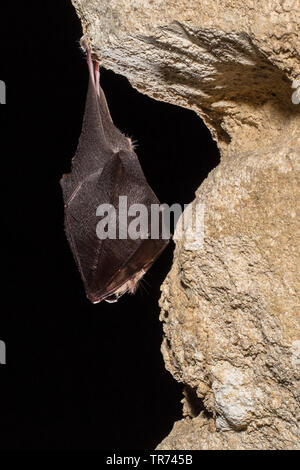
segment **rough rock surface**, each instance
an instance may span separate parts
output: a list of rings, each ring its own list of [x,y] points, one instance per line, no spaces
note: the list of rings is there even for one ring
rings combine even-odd
[[[300,106],[292,103],[292,82],[300,79],[300,0],[244,0],[179,0],[72,0],[93,50],[104,66],[126,76],[133,86],[152,97],[195,110],[208,126],[221,151],[221,163],[200,186],[193,204],[200,202],[205,204],[204,242],[192,250],[184,240],[177,240],[172,269],[164,283],[161,304],[165,336],[162,347],[166,366],[176,379],[186,385],[183,402],[184,418],[175,424],[169,436],[159,445],[159,449],[300,449],[299,418],[300,321],[299,316],[299,217],[297,210],[299,198]]]

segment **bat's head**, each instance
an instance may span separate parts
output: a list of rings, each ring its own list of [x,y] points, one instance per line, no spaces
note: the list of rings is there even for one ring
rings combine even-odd
[[[104,300],[111,303],[117,302],[122,295],[126,293],[135,293],[139,282],[166,246],[169,240],[154,240],[148,239],[141,241],[139,248],[135,251],[134,256],[128,258],[126,262],[115,271],[113,275],[109,278],[109,273],[110,269],[105,270],[105,261],[103,260],[101,264],[101,268],[102,273],[97,272],[90,285],[86,285],[87,296],[91,302],[95,304]]]
[[[98,300],[92,302],[94,303],[98,303],[102,300],[105,300],[106,302],[113,303],[117,302],[123,294],[128,293],[134,294],[138,286],[139,281],[143,277],[146,272],[145,268],[141,270],[132,276],[129,280],[124,283],[118,288],[115,284],[116,280],[113,281],[111,285],[108,286],[107,291],[104,298],[102,297]]]

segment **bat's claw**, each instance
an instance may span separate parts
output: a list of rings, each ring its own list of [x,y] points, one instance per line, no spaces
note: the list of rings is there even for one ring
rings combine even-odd
[[[80,45],[83,51],[87,54],[90,49],[89,47],[87,38],[83,35],[80,40]]]
[[[89,69],[90,74],[97,94],[100,98],[100,87],[99,83],[100,77],[99,65],[99,61],[92,58],[91,51],[90,47],[89,46],[87,38],[83,35],[80,40],[80,44],[82,49],[86,54],[87,56],[87,61]]]

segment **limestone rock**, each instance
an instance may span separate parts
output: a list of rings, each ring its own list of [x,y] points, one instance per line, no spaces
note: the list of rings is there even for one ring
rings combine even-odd
[[[162,348],[166,366],[177,380],[191,387],[203,402],[204,412],[196,418],[188,411],[196,397],[185,398],[187,413],[191,416],[175,426],[170,436],[160,445],[161,449],[178,448],[216,448],[271,449],[296,448],[299,444],[297,416],[299,420],[299,371],[300,359],[299,282],[297,275],[299,263],[299,220],[296,210],[299,199],[299,182],[296,175],[300,149],[300,142],[295,139],[286,147],[272,146],[268,149],[229,157],[213,170],[197,192],[196,202],[205,202],[205,229],[202,250],[186,251],[184,240],[177,243],[173,267],[164,284],[161,303],[165,337]]]
[[[299,379],[300,357],[299,281],[299,215],[297,211],[299,197],[300,105],[295,104],[295,90],[292,85],[300,80],[300,0],[247,0],[240,2],[233,0],[110,0],[72,0],[94,53],[106,67],[126,76],[134,87],[154,98],[193,109],[205,122],[218,144],[221,154],[221,163],[200,186],[193,204],[204,203],[204,242],[191,250],[184,239],[176,242],[173,266],[163,286],[161,305],[165,336],[162,347],[166,366],[176,379],[186,385],[183,420],[176,423],[171,433],[160,445],[159,449],[300,449],[299,428]]]

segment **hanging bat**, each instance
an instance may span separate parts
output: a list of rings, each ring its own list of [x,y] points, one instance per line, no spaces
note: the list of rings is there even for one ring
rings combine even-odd
[[[144,237],[137,238],[124,237],[99,239],[96,228],[99,220],[96,209],[103,204],[109,204],[115,208],[114,214],[119,214],[120,206],[120,196],[126,196],[128,206],[135,204],[143,204],[149,212],[152,204],[159,205],[159,201],[148,184],[142,170],[130,139],[121,133],[113,124],[104,93],[100,85],[99,62],[93,61],[90,50],[84,37],[81,44],[86,53],[89,72],[89,82],[82,128],[77,149],[73,159],[71,173],[63,175],[60,182],[63,194],[65,213],[65,231],[72,251],[83,281],[87,296],[92,303],[97,303],[103,300],[114,302],[126,292],[134,293],[139,281],[167,245],[168,239],[162,238],[162,229],[159,227],[159,237],[150,238],[151,226],[150,214],[148,220],[150,228]],[[117,215],[116,226],[118,233],[124,232],[124,218]],[[127,224],[132,218],[128,217]]]

